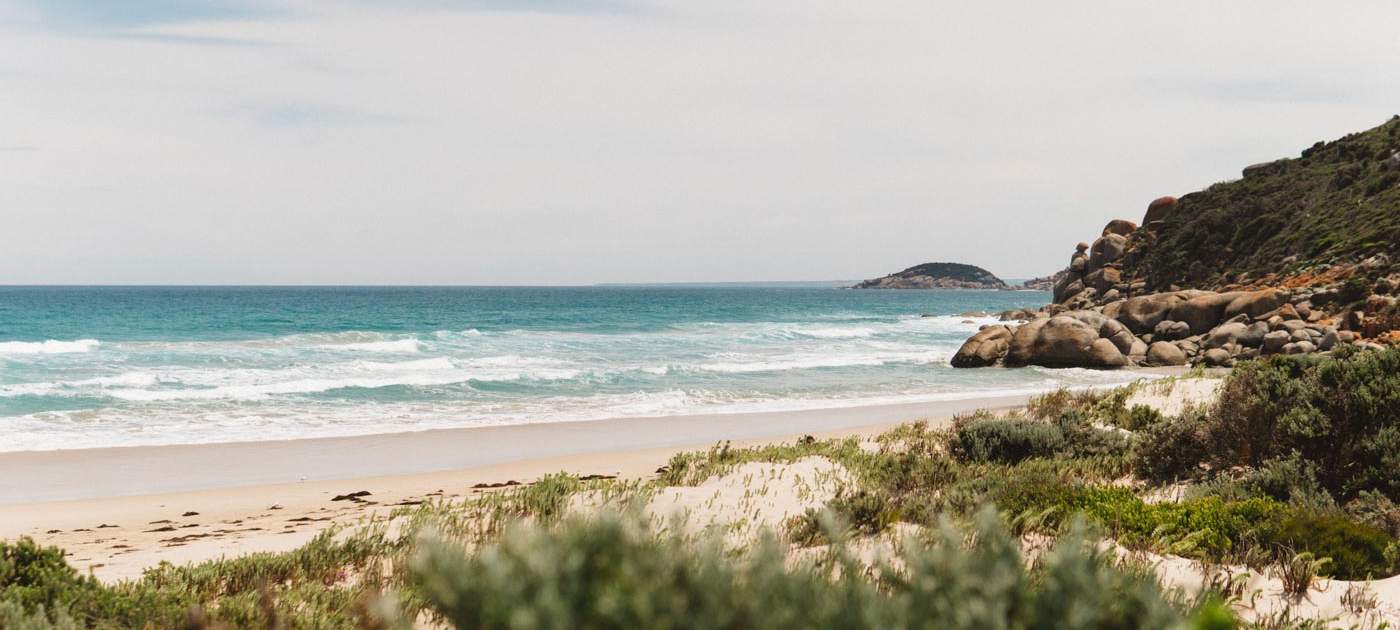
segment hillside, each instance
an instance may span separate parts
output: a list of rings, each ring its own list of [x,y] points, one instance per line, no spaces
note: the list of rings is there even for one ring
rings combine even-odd
[[[1093,241],[1076,244],[1069,266],[1053,281],[1053,303],[1035,312],[1007,314],[1006,319],[1030,319],[1025,325],[987,326],[967,341],[950,362],[956,367],[1039,365],[1049,367],[1111,367],[1197,364],[1224,366],[1269,355],[1327,352],[1344,345],[1400,344],[1400,134],[1400,116],[1378,127],[1308,148],[1301,156],[1245,167],[1241,178],[1180,197],[1160,197],[1149,204],[1141,225],[1125,219],[1110,219]]]
[[[851,288],[860,289],[927,289],[940,288],[963,289],[1008,289],[1006,283],[990,272],[977,266],[958,263],[932,262],[914,266],[899,272],[878,278],[864,281]]]
[[[1380,126],[1330,142],[1317,142],[1298,157],[1247,167],[1242,179],[1220,183],[1180,198],[1175,210],[1167,214],[1159,228],[1145,224],[1137,236],[1150,237],[1140,244],[1138,256],[1127,256],[1124,262],[1123,277],[1145,280],[1149,289],[1164,290],[1173,284],[1193,288],[1216,288],[1233,283],[1267,284],[1308,274],[1319,264],[1355,263],[1381,252],[1394,258],[1400,243],[1400,115]]]

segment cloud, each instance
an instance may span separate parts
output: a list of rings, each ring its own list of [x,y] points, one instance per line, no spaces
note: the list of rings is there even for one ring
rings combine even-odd
[[[353,125],[388,125],[405,124],[409,122],[407,118],[346,110],[325,108],[313,106],[294,105],[269,108],[256,112],[252,117],[258,124],[270,127],[295,127],[332,125],[336,126]]]
[[[381,7],[390,6],[408,9],[441,9],[465,11],[491,11],[533,13],[574,13],[581,14],[596,13],[615,14],[632,13],[644,10],[642,3],[625,0],[363,0]]]
[[[58,25],[106,28],[126,28],[187,22],[260,18],[282,13],[269,3],[240,0],[37,0],[32,3],[49,20]]]
[[[1251,0],[1223,4],[1191,0],[1171,6],[1079,1],[1044,6],[1019,2],[732,0],[549,3],[366,1],[277,6],[230,4],[191,13],[150,4],[144,17],[76,18],[62,30],[45,21],[0,20],[1,111],[10,144],[43,146],[34,156],[6,159],[0,175],[6,229],[0,232],[0,282],[559,283],[868,278],[930,260],[968,261],[1008,278],[1044,275],[1064,266],[1071,244],[1096,235],[1109,218],[1139,219],[1150,198],[1202,188],[1254,164],[1384,121],[1400,100],[1400,77],[1386,67],[1400,52],[1391,24],[1400,23],[1400,4],[1359,0],[1344,7]],[[195,39],[263,44],[190,46]]]

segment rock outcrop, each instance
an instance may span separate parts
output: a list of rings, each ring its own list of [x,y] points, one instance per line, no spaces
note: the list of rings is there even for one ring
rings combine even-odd
[[[1000,325],[989,325],[983,327],[974,335],[965,342],[955,355],[951,362],[953,367],[965,368],[986,367],[997,365],[1004,359],[1009,349],[1012,336],[1011,330],[1008,326]]]
[[[1114,347],[1125,365],[1176,365],[1187,363],[1223,366],[1262,355],[1326,352],[1349,343],[1400,345],[1400,119],[1399,115],[1378,128],[1311,146],[1300,157],[1255,164],[1243,170],[1244,181],[1224,182],[1182,197],[1164,196],[1150,201],[1139,225],[1125,218],[1107,221],[1094,240],[1076,245],[1066,268],[1051,278],[1052,303],[1036,311],[1003,315],[1003,320],[1028,321],[1018,326],[1011,324],[1005,355],[992,364],[1109,367],[1120,362],[1101,340]],[[960,364],[987,364],[986,352],[957,359]],[[1106,329],[1089,315],[1108,318],[1127,332]]]
[[[1121,324],[1092,311],[1076,311],[1032,321],[1019,327],[1013,332],[1008,352],[1003,361],[1008,366],[1037,365],[1047,367],[1098,367],[1102,368],[1121,367],[1129,363],[1125,354],[1131,347],[1131,336]]]
[[[998,277],[986,270],[976,266],[957,263],[925,263],[879,278],[864,281],[851,288],[858,289],[1009,289],[1008,285]]]
[[[1354,334],[1339,330],[1329,317],[1310,322],[1293,315],[1296,296],[1280,289],[1220,293],[1194,290],[1138,296],[1092,309],[1056,311],[1018,314],[1028,323],[986,326],[961,347],[951,362],[954,367],[1022,366],[1110,368],[1128,366],[1164,366],[1196,363],[1212,366],[1230,366],[1238,360],[1271,354],[1301,354],[1326,351],[1355,340]]]

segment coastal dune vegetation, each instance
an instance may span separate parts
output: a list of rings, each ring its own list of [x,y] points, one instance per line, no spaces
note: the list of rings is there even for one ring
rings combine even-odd
[[[969,413],[945,427],[909,423],[869,438],[813,439],[748,448],[726,445],[677,455],[648,479],[585,479],[562,473],[522,486],[394,509],[353,527],[328,530],[301,548],[177,566],[162,563],[135,580],[107,584],[80,574],[66,563],[63,550],[22,539],[0,543],[0,628],[368,628],[881,627],[976,628],[1380,627],[1396,618],[1394,604],[1377,595],[1400,570],[1400,351],[1343,348],[1331,355],[1277,355],[1242,365],[1219,381],[1214,399],[1177,409],[1140,402],[1212,377],[1202,372],[1105,391],[1057,391],[1011,413]],[[684,497],[700,497],[684,511],[662,509]]]

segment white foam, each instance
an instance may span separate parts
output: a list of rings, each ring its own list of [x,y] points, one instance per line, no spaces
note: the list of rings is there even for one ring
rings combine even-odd
[[[49,340],[38,342],[26,342],[18,341],[0,342],[0,355],[67,354],[88,352],[101,345],[97,339],[80,339],[71,341]]]
[[[795,335],[824,339],[866,338],[877,334],[877,329],[870,327],[855,327],[851,328],[829,327],[793,327],[785,330]]]
[[[330,345],[325,347],[330,348],[366,352],[403,353],[418,353],[422,346],[421,342],[413,338],[404,339]]]
[[[161,384],[179,384],[181,388],[137,389],[108,389],[101,393],[123,400],[144,402],[194,400],[257,400],[280,395],[313,394],[342,389],[359,388],[371,389],[396,386],[426,387],[460,384],[473,381],[488,382],[527,380],[561,380],[575,378],[583,372],[578,369],[559,366],[564,362],[507,355],[474,360],[454,361],[446,357],[440,357],[402,362],[355,361],[328,365],[296,366],[280,369],[244,369],[240,370],[198,369],[173,370],[162,375]]]
[[[877,366],[895,363],[940,363],[948,361],[952,355],[951,351],[941,350],[882,354],[839,354],[817,353],[767,357],[755,357],[750,360],[726,361],[706,363],[693,366],[696,370],[725,373],[746,373],[844,367]]]

